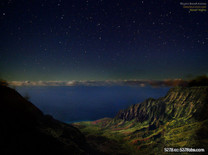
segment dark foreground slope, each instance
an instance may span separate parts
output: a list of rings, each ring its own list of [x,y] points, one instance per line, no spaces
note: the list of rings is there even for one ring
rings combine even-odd
[[[1,141],[0,150],[0,154],[48,154],[82,154],[95,153],[88,145],[85,140],[84,135],[76,128],[70,125],[65,124],[58,121],[54,119],[50,116],[43,115],[41,111],[31,103],[23,98],[23,97],[14,90],[5,86],[0,86],[0,143]]]
[[[178,148],[203,148],[207,153],[208,149],[208,87],[178,87],[170,89],[166,96],[158,99],[149,99],[139,104],[132,105],[127,109],[119,111],[117,115],[113,119],[107,118],[92,122],[85,122],[74,124],[84,132],[88,138],[89,143],[92,145],[98,144],[95,137],[104,137],[107,139],[98,146],[102,152],[110,153],[120,151],[119,154],[138,154],[142,153],[149,154],[162,154],[165,147]],[[120,149],[106,146],[106,142],[113,141]],[[107,152],[103,148],[108,147],[109,151]]]

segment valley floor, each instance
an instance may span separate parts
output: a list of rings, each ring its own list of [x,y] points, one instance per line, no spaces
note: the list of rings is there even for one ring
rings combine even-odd
[[[72,124],[81,130],[85,135],[89,144],[93,147],[106,154],[138,154],[142,153],[149,154],[153,154],[164,153],[164,148],[203,148],[205,149],[208,145],[208,139],[204,138],[207,130],[208,132],[208,119],[200,122],[194,122],[186,120],[180,119],[173,120],[162,125],[158,128],[154,128],[154,126],[146,123],[148,122],[139,123],[134,120],[130,121],[114,120],[109,118],[105,118],[97,121],[87,122],[83,122]]]

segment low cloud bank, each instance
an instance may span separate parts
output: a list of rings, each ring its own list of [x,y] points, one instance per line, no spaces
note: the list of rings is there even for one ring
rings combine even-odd
[[[181,79],[168,79],[166,80],[160,80],[162,81],[154,80],[114,80],[96,81],[91,80],[89,81],[13,81],[9,82],[9,85],[14,86],[117,86],[115,85],[122,86],[138,86],[142,87],[149,86],[157,87],[174,86],[185,86],[189,82]]]

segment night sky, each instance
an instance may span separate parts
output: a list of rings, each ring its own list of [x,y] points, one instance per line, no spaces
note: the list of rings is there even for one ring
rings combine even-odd
[[[118,80],[145,79],[160,80],[164,79],[185,78],[204,74],[208,75],[208,16],[207,12],[191,12],[187,9],[184,9],[179,0],[162,0],[158,1],[154,0],[143,1],[139,0],[41,0],[1,0],[0,17],[0,77],[10,81],[56,81],[79,80]]]

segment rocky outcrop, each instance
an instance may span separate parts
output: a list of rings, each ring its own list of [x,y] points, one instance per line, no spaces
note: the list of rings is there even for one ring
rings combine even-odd
[[[151,99],[151,98],[141,103],[137,104],[131,106],[127,109],[119,111],[115,118],[117,119],[121,119],[126,121],[130,121],[134,119],[135,119],[139,122],[150,121],[148,122],[161,121],[166,121],[171,119],[172,118],[179,118],[186,117],[191,119],[192,118],[199,120],[207,119],[208,108],[207,110],[208,104],[207,100],[208,96],[208,87],[178,87],[170,89],[166,96],[158,99]]]

